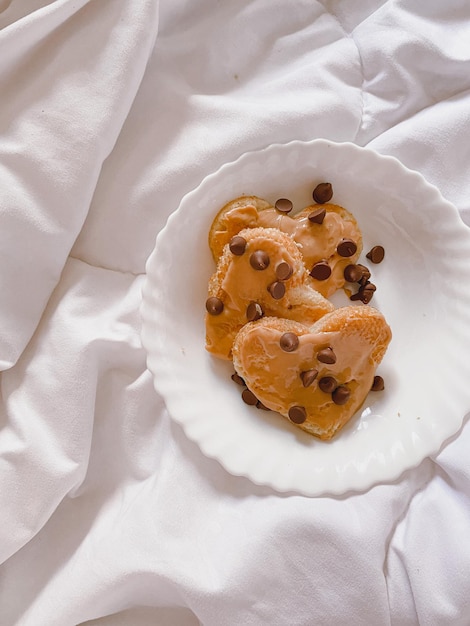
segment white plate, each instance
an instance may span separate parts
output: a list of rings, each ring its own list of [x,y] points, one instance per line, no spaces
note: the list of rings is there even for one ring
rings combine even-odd
[[[398,160],[349,144],[319,140],[276,145],[246,154],[204,179],[194,191],[186,195],[157,238],[155,248],[148,260],[142,307],[142,337],[156,389],[163,397],[171,417],[183,426],[188,437],[198,443],[204,455],[217,459],[231,474],[247,476],[255,483],[311,496],[366,489],[379,482],[389,482],[437,451],[447,439],[458,431],[470,407],[470,288],[470,230],[462,223],[456,209],[417,173],[406,169]],[[392,343],[378,371],[386,380],[385,392],[370,393],[360,412],[331,442],[322,442],[300,431],[276,414],[244,405],[240,397],[240,389],[230,378],[232,366],[209,355],[204,348],[205,337],[204,318],[208,279],[215,269],[207,243],[209,227],[218,209],[231,199],[244,194],[260,196],[274,203],[278,197],[290,197],[298,210],[311,203],[311,192],[317,183],[327,180],[334,185],[334,202],[347,207],[355,216],[363,232],[365,252],[377,243],[385,246],[386,258],[379,266],[368,263],[377,291],[372,304],[383,312],[393,331]]]

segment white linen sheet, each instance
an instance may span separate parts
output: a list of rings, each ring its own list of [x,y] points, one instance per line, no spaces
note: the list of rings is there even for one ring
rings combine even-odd
[[[0,0],[0,386],[0,626],[25,626],[194,626],[342,626],[466,626],[470,625],[470,430],[468,423],[440,452],[392,483],[338,498],[284,495],[228,474],[217,462],[206,458],[170,418],[153,387],[141,342],[139,309],[146,262],[158,232],[181,198],[211,172],[246,151],[293,139],[350,141],[395,156],[436,185],[470,225],[470,4],[465,0],[323,0],[55,0]]]

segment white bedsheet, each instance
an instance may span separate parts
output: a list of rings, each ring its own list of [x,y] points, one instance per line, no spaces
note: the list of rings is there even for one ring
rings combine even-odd
[[[470,225],[470,5],[467,0],[293,0],[0,0],[0,532],[0,626],[156,626],[343,626],[466,626],[470,625],[470,428],[468,422],[437,456],[406,472],[397,482],[339,498],[285,496],[230,475],[201,452],[170,419],[154,389],[140,341],[139,309],[146,262],[157,234],[183,195],[225,162],[271,143],[320,137],[353,142],[395,156],[436,185]]]

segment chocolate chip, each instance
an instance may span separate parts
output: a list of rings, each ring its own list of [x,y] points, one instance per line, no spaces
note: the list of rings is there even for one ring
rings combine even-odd
[[[223,301],[216,297],[209,297],[206,301],[206,309],[209,314],[215,316],[221,314],[224,308]]]
[[[343,274],[346,281],[351,282],[357,282],[363,286],[364,285],[369,282],[371,274],[368,268],[361,264],[349,264],[344,270]]]
[[[357,282],[363,277],[363,273],[361,268],[359,265],[351,264],[346,266],[343,273],[345,280],[352,283]]]
[[[381,376],[377,375],[375,375],[373,381],[373,385],[372,383],[371,391],[383,391],[385,387],[384,380]]]
[[[314,369],[308,369],[310,370],[303,371],[300,373],[300,377],[302,381],[302,383],[305,388],[309,386],[314,382],[318,375],[318,370]]]
[[[324,220],[326,213],[326,209],[324,208],[320,208],[313,211],[308,215],[308,219],[311,223],[322,224]]]
[[[262,308],[261,305],[255,302],[250,302],[246,310],[246,317],[248,321],[254,321],[261,318],[262,317],[264,313]]]
[[[338,405],[342,405],[346,404],[350,397],[351,393],[347,386],[343,385],[339,385],[332,393],[332,398],[334,403]]]
[[[292,276],[293,272],[293,268],[289,263],[285,262],[282,262],[277,265],[275,270],[276,276],[278,279],[283,281],[287,280]]]
[[[258,403],[258,399],[256,397],[249,389],[245,389],[242,393],[242,399],[245,403],[249,405],[254,406]]]
[[[315,264],[310,272],[310,276],[316,279],[321,281],[326,280],[330,277],[332,269],[326,261],[320,261]]]
[[[260,401],[258,401],[256,405],[256,408],[261,410],[270,411],[271,409],[266,406]]]
[[[279,198],[275,203],[275,207],[279,212],[284,213],[289,213],[293,208],[293,204],[289,199],[283,198]]]
[[[343,239],[338,246],[337,249],[338,254],[343,257],[349,257],[355,254],[357,250],[357,244],[353,241],[349,239]]]
[[[277,281],[272,283],[268,286],[268,290],[271,295],[273,299],[278,300],[282,298],[285,294],[286,290],[286,288],[283,282]]]
[[[335,390],[338,385],[338,384],[335,378],[331,376],[325,376],[320,379],[318,385],[321,390],[326,393],[331,393]]]
[[[361,301],[365,304],[368,304],[371,300],[376,290],[376,286],[372,283],[367,281],[361,285],[357,293],[350,296],[350,301]]]
[[[385,251],[383,247],[379,245],[372,247],[372,249],[365,256],[375,264],[381,263],[384,259]]]
[[[331,347],[327,347],[327,348],[320,350],[317,355],[317,359],[321,362],[325,364],[332,364],[336,363],[336,356],[332,348]]]
[[[270,262],[269,255],[265,251],[261,250],[256,250],[251,254],[250,259],[250,264],[254,270],[265,270],[269,266]]]
[[[280,345],[281,349],[287,352],[291,352],[296,350],[299,344],[299,338],[295,333],[291,332],[285,332],[280,338]]]
[[[244,253],[246,248],[247,242],[242,236],[236,235],[230,240],[229,244],[229,248],[231,252],[235,255],[240,256]]]
[[[369,304],[372,299],[377,288],[373,283],[367,281],[359,287],[359,291],[350,296],[349,300],[355,301],[359,300],[365,304]]]
[[[233,373],[231,377],[232,380],[237,384],[243,386],[245,386],[245,382],[243,378],[236,373]]]
[[[305,422],[307,418],[307,415],[305,407],[298,405],[290,407],[288,412],[288,416],[291,421],[296,424],[301,424]]]
[[[361,286],[360,291],[362,292],[362,296],[361,299],[364,304],[368,304],[371,300],[376,290],[376,286],[371,283],[367,283],[363,286]]]
[[[366,284],[369,280],[371,276],[371,273],[369,269],[365,266],[361,264],[356,265],[361,269],[362,273],[362,276],[358,282],[362,283],[360,284],[362,285]]]
[[[361,291],[360,290],[356,293],[351,295],[350,297],[350,301],[362,301],[362,297],[363,295]]]
[[[326,181],[325,183],[321,183],[316,186],[314,190],[312,195],[314,200],[319,204],[323,204],[329,202],[333,196],[333,192],[332,185]]]

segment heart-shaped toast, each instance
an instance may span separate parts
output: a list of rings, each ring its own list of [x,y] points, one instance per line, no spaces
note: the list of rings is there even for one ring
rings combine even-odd
[[[374,382],[375,372],[384,355],[391,338],[391,331],[382,314],[371,306],[356,305],[340,308],[324,316],[311,326],[290,320],[268,317],[247,324],[238,333],[233,346],[233,362],[236,371],[251,392],[265,407],[278,412],[300,428],[322,439],[329,439],[344,426],[362,405]]]
[[[293,208],[289,200],[281,199],[273,206],[264,199],[254,196],[242,196],[226,204],[218,213],[214,219],[209,232],[209,246],[216,262],[220,257],[226,244],[243,229],[256,227],[275,228],[292,236],[299,246],[313,286],[324,296],[328,297],[345,284],[344,270],[348,265],[355,264],[362,250],[362,235],[354,216],[343,207],[331,203],[315,204],[307,207],[292,217],[287,214]]]
[[[275,228],[249,228],[241,231],[226,244],[217,265],[216,271],[210,279],[206,304],[206,349],[215,356],[230,360],[233,341],[238,331],[247,323],[264,316],[274,316],[311,324],[333,309],[333,305],[317,291],[312,286],[298,246],[291,236]]]

